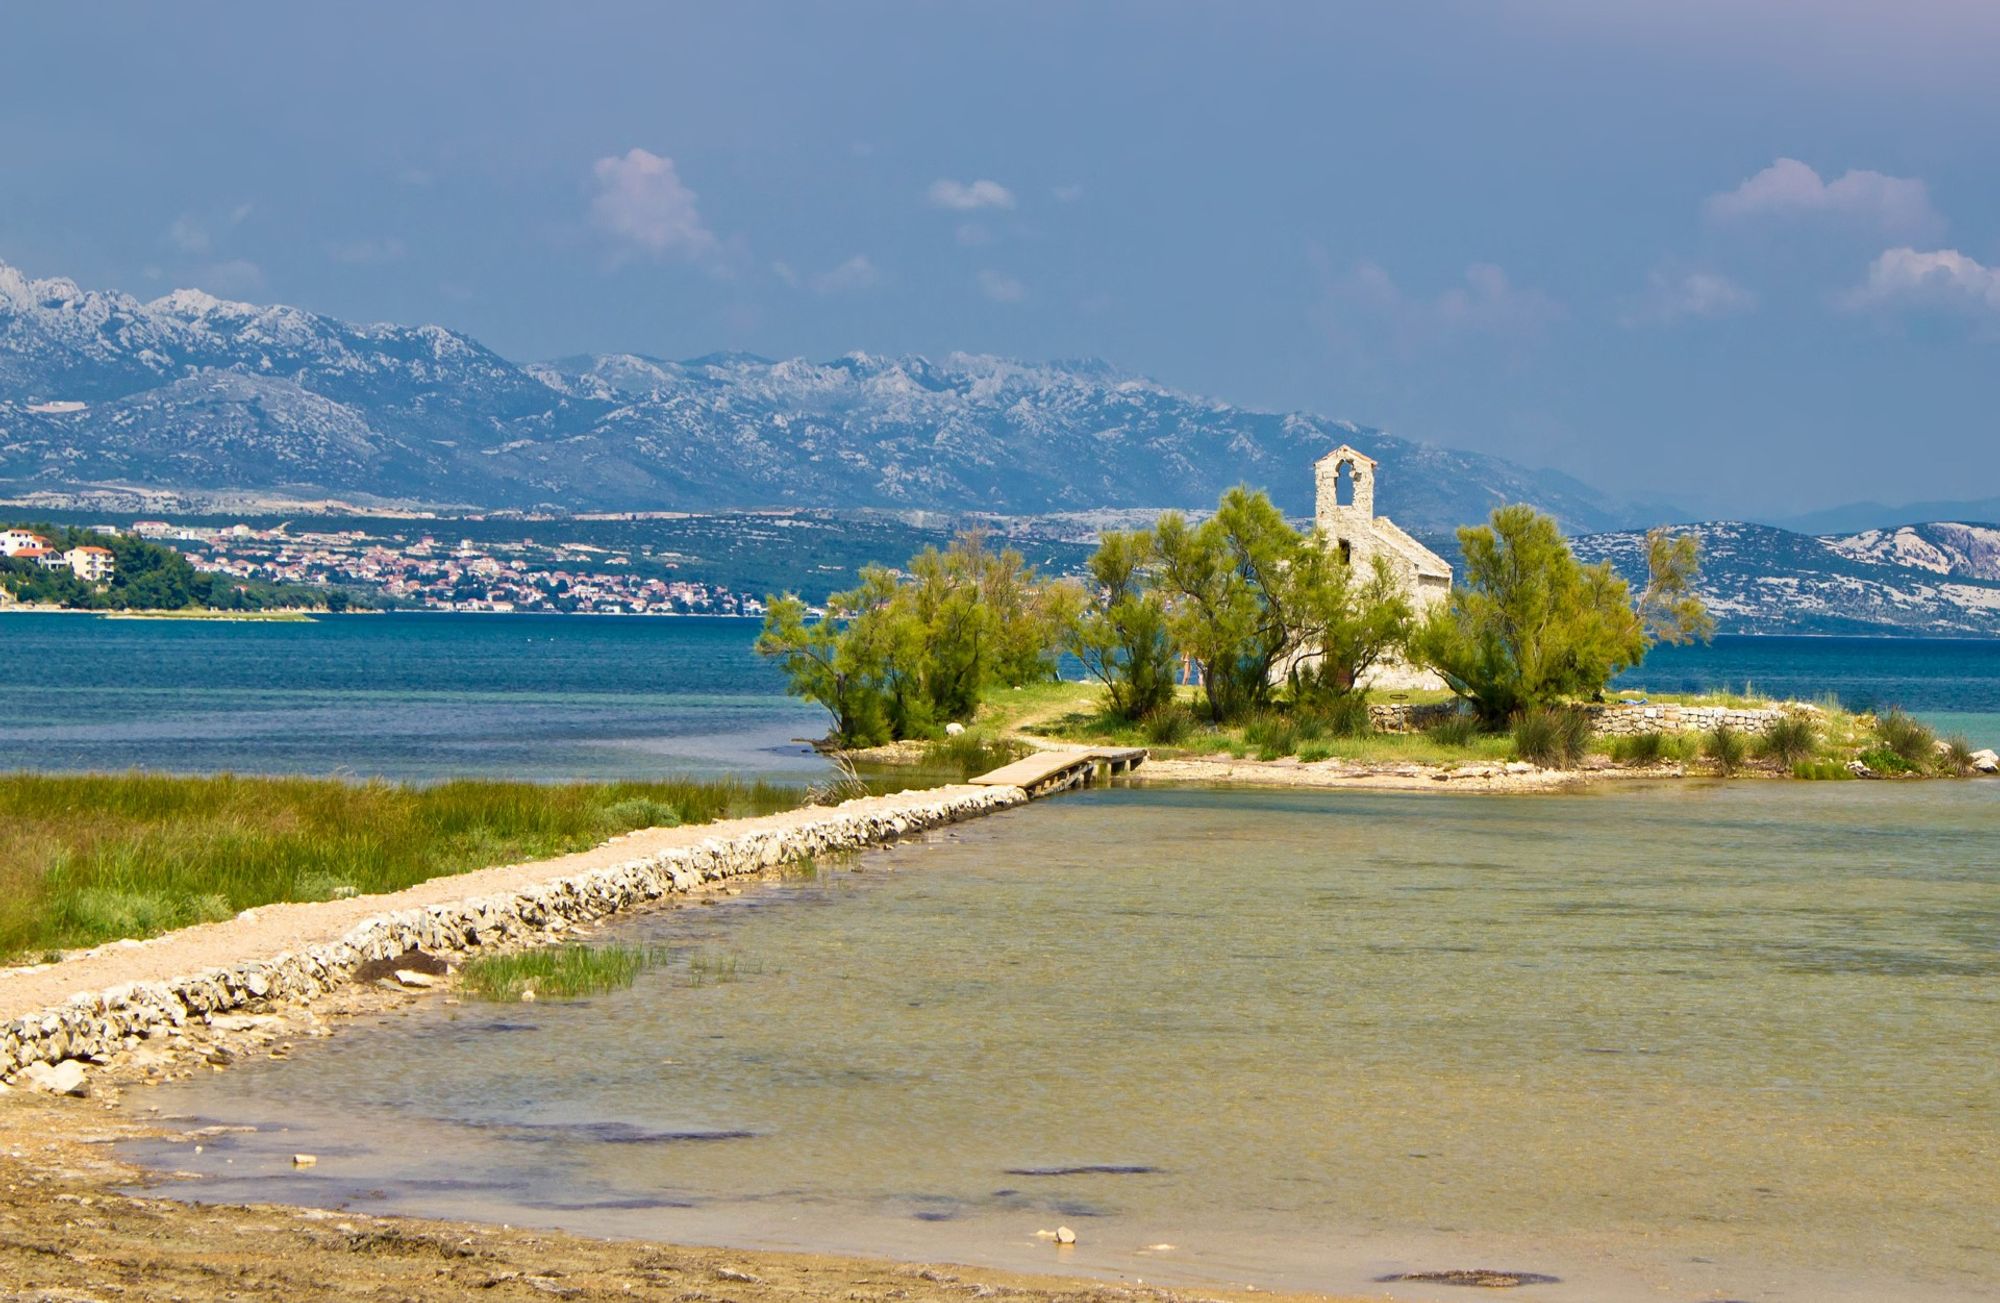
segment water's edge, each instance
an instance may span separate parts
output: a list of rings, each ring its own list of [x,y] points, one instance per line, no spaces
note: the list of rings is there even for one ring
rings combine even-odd
[[[720,879],[755,873],[808,857],[881,845],[936,827],[1012,808],[1029,800],[1026,792],[1014,787],[959,787],[852,800],[805,821],[780,816],[738,821],[739,831],[717,830],[718,835],[508,893],[485,895],[370,917],[333,942],[155,981],[135,982],[74,996],[60,1005],[20,1016],[0,1027],[0,1077],[34,1066],[83,1059],[102,1061],[155,1036],[171,1036],[189,1022],[265,1001],[309,1002],[349,982],[363,964],[418,950],[458,953],[496,944],[553,939],[569,928]]]

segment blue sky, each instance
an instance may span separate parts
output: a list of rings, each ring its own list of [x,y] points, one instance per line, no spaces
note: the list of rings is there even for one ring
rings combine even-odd
[[[1303,408],[1566,470],[1615,492],[1676,502],[1697,513],[1777,515],[1855,499],[1967,498],[2000,494],[2000,8],[1964,0],[1286,4],[729,3],[697,5],[53,5],[0,17],[11,59],[0,89],[0,261],[149,297],[183,285],[363,319],[438,320],[519,359],[615,349],[683,357],[726,348],[826,358],[851,349],[1103,357],[1126,369],[1247,406]]]

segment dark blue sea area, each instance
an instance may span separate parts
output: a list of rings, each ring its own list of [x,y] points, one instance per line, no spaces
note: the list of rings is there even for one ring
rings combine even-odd
[[[456,776],[514,777],[541,781],[748,773],[779,779],[820,777],[824,763],[800,740],[824,733],[824,713],[786,697],[782,675],[751,652],[755,622],[723,618],[653,618],[417,613],[329,617],[307,622],[124,620],[41,613],[0,613],[0,646],[14,677],[11,707],[0,719],[0,769],[334,774],[430,781]],[[1625,692],[1742,689],[1814,700],[1830,692],[1850,707],[1900,706],[1986,746],[2000,741],[2000,641],[1724,637],[1709,646],[1659,649],[1618,687]]]

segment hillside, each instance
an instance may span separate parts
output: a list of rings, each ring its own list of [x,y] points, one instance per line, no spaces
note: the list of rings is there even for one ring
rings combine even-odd
[[[114,486],[180,491],[191,498],[250,492],[373,503],[572,511],[698,509],[780,506],[1037,513],[1207,504],[1239,481],[1267,488],[1289,512],[1310,511],[1311,463],[1337,443],[1353,441],[1383,461],[1380,508],[1414,530],[1450,530],[1504,501],[1531,501],[1579,532],[1643,523],[1631,510],[1567,476],[1472,453],[1443,450],[1320,416],[1252,411],[1187,394],[1092,361],[1029,364],[981,355],[879,357],[855,352],[825,363],[719,354],[681,363],[624,354],[515,365],[467,336],[434,326],[359,325],[289,307],[231,302],[184,290],[148,302],[59,279],[36,280],[0,263],[0,483],[15,493]]]
[[[1814,633],[2000,636],[2000,582],[1994,545],[2000,531],[1988,526],[1941,523],[1853,536],[1816,537],[1758,524],[1719,522],[1681,527],[1701,537],[1704,571],[1699,588],[1723,632],[1779,634]],[[1610,560],[1634,584],[1644,582],[1643,530],[1580,536],[1572,544],[1586,561]]]

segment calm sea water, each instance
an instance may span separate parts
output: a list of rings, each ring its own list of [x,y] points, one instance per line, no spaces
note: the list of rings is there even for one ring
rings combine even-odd
[[[672,947],[678,958],[628,991],[574,1004],[425,1006],[270,1060],[145,1093],[133,1105],[258,1129],[140,1155],[205,1179],[180,1191],[201,1200],[269,1199],[566,1226],[593,1234],[859,1252],[1204,1283],[1372,1292],[1389,1272],[1498,1267],[1560,1276],[1521,1295],[1552,1300],[1962,1300],[2000,1294],[2000,782],[1685,785],[1552,798],[1122,788],[1055,799],[723,902],[626,921],[616,934]],[[1034,1234],[1062,1223],[1079,1239],[1062,1253]],[[1395,1298],[1448,1299],[1465,1291],[1399,1285]]]
[[[792,740],[825,732],[824,713],[784,697],[782,677],[750,651],[756,625],[742,620],[443,614],[360,616],[294,623],[117,620],[0,613],[0,648],[18,684],[0,724],[0,768],[341,773],[422,780],[458,775],[562,779],[754,771],[777,777],[819,775],[820,761]],[[1710,647],[1660,650],[1626,682],[1661,691],[1745,686],[1811,699],[1831,691],[1855,706],[1899,704],[1985,745],[2000,744],[2000,642],[1724,637]]]
[[[18,613],[0,616],[0,653],[14,669],[16,687],[0,725],[0,767],[374,775],[415,780],[485,775],[543,780],[754,771],[775,777],[821,774],[822,762],[792,739],[825,733],[824,713],[784,697],[782,676],[751,653],[755,622],[723,618],[636,619],[519,615],[404,614],[320,619],[309,623],[128,620]]]
[[[1851,709],[1877,711],[1897,706],[1926,720],[1945,733],[1962,733],[1980,746],[2000,746],[2000,640],[1903,639],[1788,637],[1718,637],[1711,646],[1656,647],[1642,666],[1621,679],[1620,688],[1643,687],[1666,692],[1753,689],[1755,693],[1811,701],[1830,693]]]

